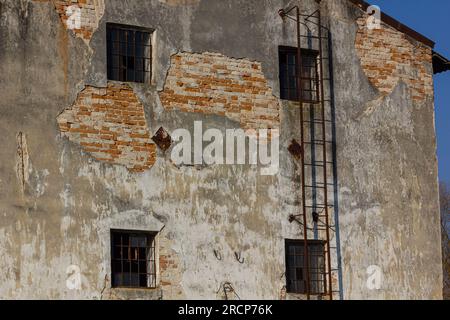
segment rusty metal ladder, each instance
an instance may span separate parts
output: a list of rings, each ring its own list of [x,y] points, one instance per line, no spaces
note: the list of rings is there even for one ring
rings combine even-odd
[[[332,215],[334,204],[328,195],[335,182],[329,180],[334,163],[328,155],[329,149],[333,147],[333,142],[328,132],[331,132],[331,124],[330,113],[324,109],[331,106],[331,97],[325,97],[325,83],[328,84],[328,95],[330,95],[330,73],[326,79],[324,65],[329,65],[329,50],[324,50],[324,42],[329,46],[329,37],[328,30],[322,26],[320,8],[310,15],[304,16],[299,14],[297,24],[299,31],[297,80],[298,78],[298,93],[300,108],[300,118],[302,154],[301,162],[302,170],[302,212],[304,232],[304,241],[305,266],[307,278],[306,287],[308,300],[311,295],[311,267],[309,259],[308,234],[310,221],[312,217],[314,237],[317,240],[323,240],[324,248],[325,265],[322,271],[324,279],[324,295],[331,300],[334,298],[333,285],[333,272],[337,270],[332,268],[331,251],[336,248],[331,246],[332,236],[336,229],[332,224]],[[308,41],[316,38],[318,52],[316,70],[316,100],[304,102],[303,81],[308,80],[302,77],[303,59],[301,47],[302,41],[301,37],[306,37]],[[308,27],[308,23],[314,24],[315,19],[317,34],[301,35],[301,25]],[[304,111],[309,108],[310,119],[306,121]],[[309,129],[309,135],[304,131]]]
[[[297,25],[297,93],[300,110],[301,170],[301,192],[302,204],[301,221],[297,220],[303,228],[304,242],[304,266],[306,277],[306,294],[309,301],[313,294],[333,300],[340,290],[333,290],[333,285],[339,286],[340,281],[336,281],[339,277],[339,256],[334,213],[335,166],[334,151],[330,157],[328,153],[335,148],[332,124],[332,72],[330,66],[331,52],[330,54],[331,43],[329,30],[322,25],[322,18],[320,8],[309,15],[300,14],[300,7],[296,6],[288,10],[280,10],[280,15],[295,21]],[[309,248],[311,240],[320,241],[324,248],[324,260],[323,269],[320,273],[323,278],[323,292],[319,293],[311,291],[311,268]],[[304,51],[305,47],[301,46],[306,42],[310,48],[317,52],[316,77],[305,77],[303,71]],[[304,81],[314,81],[314,98],[309,97],[305,100]],[[332,266],[332,257],[335,257],[336,268]],[[288,15],[295,10],[295,17]]]

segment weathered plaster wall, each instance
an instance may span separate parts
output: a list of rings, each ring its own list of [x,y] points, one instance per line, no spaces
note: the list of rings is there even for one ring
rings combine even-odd
[[[299,164],[286,149],[294,138],[298,140],[298,107],[291,103],[279,102],[279,113],[269,120],[281,126],[280,173],[275,176],[261,176],[259,168],[251,166],[173,166],[169,151],[156,150],[157,155],[144,170],[128,170],[137,158],[123,162],[121,156],[107,162],[83,143],[83,139],[104,140],[95,133],[70,134],[69,122],[96,129],[111,111],[94,110],[94,103],[85,103],[88,95],[109,96],[110,85],[106,78],[106,21],[154,28],[154,72],[152,85],[133,84],[126,92],[137,98],[145,116],[145,124],[136,124],[146,132],[145,141],[162,126],[169,132],[183,127],[193,132],[193,121],[203,121],[203,128],[240,128],[247,125],[241,117],[224,115],[222,109],[212,112],[187,112],[180,107],[167,108],[166,81],[174,70],[170,59],[184,54],[214,52],[230,62],[245,60],[258,64],[257,74],[267,81],[264,88],[271,106],[278,105],[278,45],[295,45],[295,25],[283,23],[276,12],[289,4],[288,0],[230,0],[168,1],[150,0],[107,0],[103,16],[89,43],[67,30],[51,2],[0,0],[0,75],[0,142],[2,146],[0,172],[0,266],[0,296],[11,298],[81,298],[108,299],[145,298],[149,299],[198,298],[211,299],[223,297],[223,284],[230,283],[240,298],[279,299],[284,293],[284,238],[298,239],[302,237],[299,226],[288,221],[289,216],[299,214]],[[330,0],[323,3],[324,14],[329,17],[333,36],[335,79],[339,209],[344,271],[344,294],[346,298],[439,298],[440,253],[432,95],[420,101],[413,101],[406,84],[400,81],[391,93],[383,97],[371,84],[362,67],[355,44],[361,12],[343,0]],[[122,290],[110,288],[110,228],[158,231],[159,287],[155,290]],[[366,268],[373,264],[380,265],[386,277],[381,290],[371,291],[366,288]],[[82,276],[81,290],[70,290],[66,285],[72,265],[78,266]],[[302,8],[306,13],[315,10],[315,1],[301,1]],[[134,131],[135,126],[124,122],[118,128]],[[243,265],[235,260],[235,252],[245,259]],[[114,106],[118,106],[114,99],[106,98]],[[430,75],[431,65],[424,63]]]
[[[344,293],[345,298],[394,299],[441,299],[440,243],[438,226],[439,222],[437,196],[437,168],[433,94],[431,84],[432,66],[427,54],[419,43],[384,25],[382,31],[365,31],[361,23],[362,11],[340,0],[327,2],[334,41],[334,51],[336,115],[337,161],[339,190],[339,212],[341,239]],[[367,268],[372,265],[378,266],[382,270],[383,279],[380,290],[369,290],[367,286]],[[378,66],[362,48],[372,48],[372,53],[380,52]],[[389,38],[380,39],[381,34]],[[392,54],[392,62],[388,57]]]

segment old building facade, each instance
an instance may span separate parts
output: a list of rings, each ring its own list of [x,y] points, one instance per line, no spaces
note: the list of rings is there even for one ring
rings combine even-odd
[[[384,15],[378,27],[363,1],[335,0],[127,0],[0,0],[0,140],[2,145],[0,167],[0,298],[91,299],[296,299],[328,297],[339,299],[442,299],[442,276],[433,85],[433,68],[447,69],[444,58],[433,53],[433,42]],[[276,172],[263,174],[264,164],[174,164],[175,131],[182,128],[194,137],[200,123],[202,132],[213,128],[226,136],[226,129],[279,129],[279,160]],[[285,9],[299,5],[301,50],[299,59],[297,24]],[[326,189],[321,193],[320,171],[325,169]],[[307,144],[323,133],[323,144]],[[265,143],[272,146],[277,136],[271,135]],[[295,69],[301,69],[303,80],[295,78]],[[302,268],[307,256],[312,270]],[[305,233],[310,244],[305,254]],[[308,60],[313,65],[298,64]]]

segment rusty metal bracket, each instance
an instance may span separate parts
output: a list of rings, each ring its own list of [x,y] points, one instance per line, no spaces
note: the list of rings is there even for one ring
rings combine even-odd
[[[152,138],[152,139],[155,143],[161,150],[166,151],[169,149],[173,142],[171,137],[167,131],[162,127],[161,127]]]

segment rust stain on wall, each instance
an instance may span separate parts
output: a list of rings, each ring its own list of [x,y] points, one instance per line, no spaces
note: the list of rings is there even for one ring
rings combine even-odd
[[[262,71],[261,63],[243,59],[233,59],[217,53],[187,53],[183,52],[172,56],[171,63],[164,89],[160,94],[161,102],[167,110],[176,109],[186,112],[193,112],[225,116],[240,123],[243,129],[278,128],[280,123],[280,107],[279,100],[274,96]]]
[[[405,82],[410,88],[412,99],[419,102],[425,100],[429,96],[433,94],[433,81],[431,72],[427,69],[427,65],[431,67],[432,57],[432,51],[429,47],[409,39],[407,35],[383,24],[381,28],[371,30],[367,27],[366,22],[367,18],[364,16],[357,20],[358,28],[355,45],[364,71],[371,83],[379,90],[382,95],[390,95],[399,81]]]
[[[133,91],[128,85],[116,83],[109,83],[107,88],[99,88],[88,86],[79,94],[73,106],[65,110],[57,119],[62,135],[79,144],[97,160],[126,166],[130,171],[141,172],[151,167],[156,159],[156,146],[151,142],[149,129],[145,118],[144,109]]]
[[[23,132],[19,132],[16,137],[17,143],[16,167],[16,172],[19,183],[21,187],[22,193],[25,191],[25,186],[29,179],[29,156],[26,136]]]

